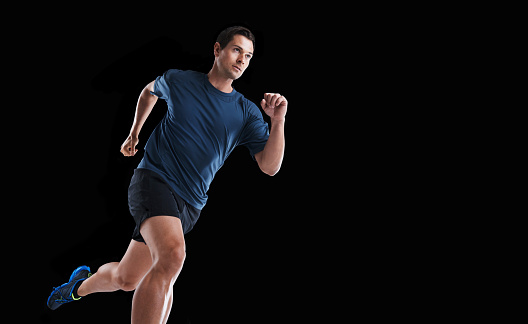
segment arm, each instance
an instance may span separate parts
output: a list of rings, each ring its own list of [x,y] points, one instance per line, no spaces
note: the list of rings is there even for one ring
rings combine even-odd
[[[129,135],[121,147],[121,153],[125,156],[134,156],[138,150],[135,148],[138,143],[138,137],[141,130],[147,118],[150,114],[158,98],[157,96],[151,94],[150,91],[154,91],[154,85],[155,81],[152,81],[143,89],[138,100],[133,124]]]
[[[271,129],[269,137],[263,151],[255,154],[255,158],[261,170],[265,173],[271,176],[275,175],[279,170],[281,166],[284,154],[285,146],[284,126],[285,122],[285,117],[288,103],[285,97],[278,94],[265,93],[265,98],[260,102],[264,111],[271,119]]]

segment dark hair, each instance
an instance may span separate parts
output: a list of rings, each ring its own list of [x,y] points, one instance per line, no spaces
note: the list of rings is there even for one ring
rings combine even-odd
[[[248,29],[244,27],[240,26],[234,26],[226,29],[221,32],[218,36],[216,41],[220,44],[220,46],[222,49],[233,39],[234,35],[241,35],[247,38],[252,41],[253,45],[254,48],[255,46],[255,38],[251,31]]]

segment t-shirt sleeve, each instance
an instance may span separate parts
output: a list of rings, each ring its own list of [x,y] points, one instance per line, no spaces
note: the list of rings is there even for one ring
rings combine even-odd
[[[263,150],[267,142],[269,136],[269,132],[268,125],[264,120],[260,111],[254,103],[249,102],[248,111],[248,118],[242,133],[240,145],[247,147],[253,159],[255,154]]]
[[[176,75],[182,70],[172,69],[165,72],[162,76],[158,76],[155,81],[154,86],[154,91],[150,91],[150,93],[162,99],[168,100],[170,96],[170,82],[174,83]]]

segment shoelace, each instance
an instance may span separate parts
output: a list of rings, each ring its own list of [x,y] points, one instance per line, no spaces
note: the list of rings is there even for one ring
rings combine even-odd
[[[65,298],[62,294],[60,290],[60,289],[62,286],[63,285],[56,287],[53,288],[53,293],[57,293],[60,295],[60,299],[55,299],[55,302],[62,304],[65,303],[73,301],[74,300],[70,297],[69,296]]]
[[[71,298],[64,298],[64,297],[59,291],[60,299],[56,299],[55,302],[60,303],[60,304],[70,302],[74,300]],[[55,287],[57,288],[53,288],[56,289],[60,287]]]
[[[70,297],[64,298],[64,297],[60,291],[59,289],[63,286],[61,285],[62,286],[54,287],[53,289],[53,293],[58,292],[60,296],[60,299],[56,299],[55,302],[60,303],[60,304],[69,302],[74,301],[74,299]],[[88,273],[87,277],[83,280],[85,280],[91,276],[93,274],[89,273]]]

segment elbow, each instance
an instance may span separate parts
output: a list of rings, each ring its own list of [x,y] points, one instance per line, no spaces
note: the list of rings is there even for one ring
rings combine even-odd
[[[273,176],[277,174],[280,168],[273,169],[271,168],[261,168],[261,171],[266,174],[270,176]]]
[[[270,161],[266,160],[263,155],[262,151],[256,154],[255,155],[255,160],[256,160],[261,171],[267,175],[272,176],[276,175],[280,169],[282,162],[282,156],[280,160]]]

